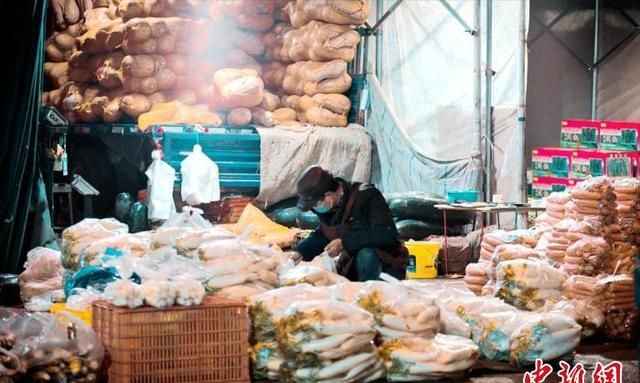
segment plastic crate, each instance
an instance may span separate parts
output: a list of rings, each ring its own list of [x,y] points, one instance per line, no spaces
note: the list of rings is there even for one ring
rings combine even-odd
[[[50,307],[50,313],[55,314],[63,313],[67,313],[76,317],[83,321],[87,325],[91,327],[92,325],[92,309],[82,310],[78,310],[67,308],[65,303],[53,303]]]
[[[150,307],[131,309],[115,307],[104,301],[95,302],[93,308],[93,326],[105,347],[110,364],[108,374],[110,383],[168,383],[177,382],[184,383],[225,382],[230,383],[249,382],[249,322],[247,308],[243,303],[215,297],[208,296],[201,305],[189,307],[175,306],[162,310]]]

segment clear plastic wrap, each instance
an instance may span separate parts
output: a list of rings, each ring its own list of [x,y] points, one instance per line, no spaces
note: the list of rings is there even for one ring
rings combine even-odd
[[[460,378],[474,365],[478,358],[479,354],[477,345],[469,339],[448,335],[438,334],[435,338],[428,340],[418,337],[412,337],[386,342],[380,347],[380,353],[385,363],[388,381],[414,381],[437,380],[452,378]]]
[[[546,313],[542,315],[530,314],[511,335],[511,341],[510,360],[512,364],[519,366],[529,366],[534,364],[537,359],[547,361],[556,360],[574,351],[580,342],[581,326],[571,317],[566,315],[555,313]]]
[[[562,299],[557,302],[548,301],[543,308],[538,311],[540,313],[556,313],[565,315],[574,319],[581,327],[581,335],[583,339],[594,335],[596,331],[602,327],[604,323],[604,315],[601,309],[596,306],[591,299],[574,299],[566,300]]]
[[[366,311],[348,303],[329,300],[295,302],[285,310],[278,322],[276,337],[280,349],[287,359],[283,374],[283,381],[299,381],[307,379],[333,379],[348,382],[364,380],[372,376],[381,377],[384,373],[384,367],[373,342],[376,335],[373,316]]]
[[[98,240],[114,236],[126,234],[128,231],[128,226],[112,218],[102,219],[86,218],[80,222],[64,230],[62,234],[62,264],[66,269],[77,270],[79,267],[79,259],[84,249]]]
[[[609,263],[611,254],[611,246],[601,237],[585,237],[568,247],[565,258],[563,268],[566,273],[571,275],[576,274],[590,276],[594,276],[602,272]]]
[[[0,308],[0,333],[7,341],[2,346],[3,359],[0,363],[0,375],[10,376],[32,382],[39,381],[45,376],[54,377],[60,381],[87,379],[87,381],[96,381],[101,365],[104,354],[102,344],[94,331],[72,316],[63,315],[57,316],[46,313],[29,313],[19,310]]]
[[[28,252],[27,256],[27,260],[24,265],[25,270],[19,275],[19,283],[21,299],[26,302],[33,298],[54,290],[58,290],[62,288],[62,275],[64,270],[62,266],[60,251],[52,250],[47,248],[37,247]]]
[[[326,255],[322,255],[309,262],[301,262],[295,265],[291,262],[284,265],[279,274],[280,286],[288,286],[296,284],[305,283],[317,286],[331,286],[339,283],[343,283],[349,281],[335,272],[335,261]]]
[[[373,315],[376,321],[376,329],[381,339],[396,339],[408,336],[420,336],[426,338],[432,338],[440,329],[440,309],[434,298],[419,295],[408,289],[401,283],[390,283],[375,281],[370,281],[362,284],[359,292],[355,297],[355,303]]]
[[[255,296],[249,299],[249,311],[251,318],[252,331],[254,343],[275,341],[276,333],[275,334],[277,321],[288,307],[295,302],[309,300],[329,299],[330,295],[329,289],[317,287],[306,284],[302,284],[293,286],[278,288]]]
[[[516,307],[525,310],[536,310],[543,306],[546,300],[552,297],[557,297],[562,295],[562,286],[566,279],[566,275],[561,271],[557,269],[547,262],[540,260],[517,259],[499,263],[496,270],[496,286],[494,294],[495,296]]]

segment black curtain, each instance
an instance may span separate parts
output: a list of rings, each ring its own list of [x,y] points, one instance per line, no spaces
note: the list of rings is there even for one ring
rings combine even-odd
[[[39,175],[37,159],[39,143],[39,117],[42,82],[42,69],[46,20],[47,0],[1,0],[0,5],[0,27],[3,32],[5,53],[0,91],[0,125],[2,132],[0,145],[0,272],[18,272],[22,266],[23,244],[28,241],[31,233],[26,232],[33,187]]]

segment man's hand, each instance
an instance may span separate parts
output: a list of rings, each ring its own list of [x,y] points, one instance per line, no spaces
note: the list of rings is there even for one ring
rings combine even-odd
[[[343,250],[342,240],[340,239],[336,239],[332,241],[323,249],[328,253],[331,258],[336,257],[340,255],[340,254]]]
[[[296,264],[298,264],[302,259],[302,254],[296,251],[292,251],[290,252],[286,252],[285,255],[290,259]]]

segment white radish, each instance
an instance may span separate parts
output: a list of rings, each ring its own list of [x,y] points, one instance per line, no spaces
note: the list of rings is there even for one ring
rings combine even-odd
[[[394,315],[386,314],[382,316],[382,322],[385,326],[395,330],[404,331],[409,331],[409,325],[404,319]]]
[[[221,288],[241,284],[247,281],[247,275],[240,273],[235,274],[231,274],[219,276],[215,276],[210,279],[206,284],[211,288]]]
[[[328,366],[324,367],[318,372],[317,377],[319,379],[326,379],[335,377],[348,371],[354,368],[361,363],[363,363],[368,360],[376,357],[376,353],[361,353],[344,359],[336,362]]]
[[[303,343],[301,347],[301,352],[320,352],[329,350],[338,347],[352,336],[348,334],[342,334],[340,335],[335,335],[311,341]]]

